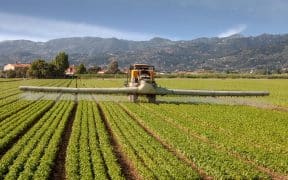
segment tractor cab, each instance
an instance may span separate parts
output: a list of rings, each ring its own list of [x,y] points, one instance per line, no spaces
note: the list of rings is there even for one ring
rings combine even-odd
[[[157,86],[155,80],[154,82],[155,70],[154,66],[146,64],[134,64],[130,66],[129,71],[129,78],[127,77],[127,83],[128,87],[137,87],[141,89],[146,95],[148,99],[148,102],[155,102],[156,100],[155,90],[156,86]],[[132,102],[136,102],[138,98],[138,94],[129,94],[129,100]],[[130,78],[130,82],[128,84],[128,79]]]
[[[155,70],[154,66],[145,64],[133,64],[135,65],[131,65],[129,70],[130,80],[131,83],[138,83],[142,80],[152,83],[154,83],[154,80]]]

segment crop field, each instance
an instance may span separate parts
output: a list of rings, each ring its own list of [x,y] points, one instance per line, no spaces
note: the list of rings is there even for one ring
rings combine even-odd
[[[288,179],[288,80],[248,79],[182,79],[158,79],[157,83],[161,86],[173,89],[241,90],[266,90],[270,91],[270,96],[266,97],[233,98],[229,97],[185,97],[169,96],[157,97],[157,104],[146,103],[144,99],[137,103],[129,103],[127,96],[93,95],[71,95],[35,93],[23,94],[17,87],[21,85],[27,85],[69,87],[91,87],[122,87],[125,79],[82,79],[77,81],[72,79],[46,79],[42,80],[0,79],[0,179],[69,179],[73,180],[82,179]]]

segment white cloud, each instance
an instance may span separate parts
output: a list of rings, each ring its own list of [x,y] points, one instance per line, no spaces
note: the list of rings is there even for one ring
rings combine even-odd
[[[131,40],[147,40],[158,35],[153,34],[149,34],[134,32],[127,32],[119,30],[101,26],[83,23],[79,23],[57,20],[53,20],[28,16],[16,15],[14,14],[0,13],[0,41],[6,40],[25,39],[37,41],[46,41],[51,39],[67,37],[79,37],[92,36],[106,38],[115,37],[115,38]]]
[[[247,25],[243,24],[239,24],[239,25],[233,27],[227,30],[226,31],[219,34],[218,37],[222,38],[224,37],[228,37],[232,35],[241,33],[242,32],[247,29]]]

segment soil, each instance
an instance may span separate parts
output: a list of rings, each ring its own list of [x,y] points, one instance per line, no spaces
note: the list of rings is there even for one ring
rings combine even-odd
[[[77,108],[77,104],[75,103],[73,108],[71,112],[67,123],[64,131],[62,137],[60,144],[59,153],[58,151],[54,166],[52,169],[51,179],[56,180],[61,180],[66,179],[65,163],[66,159],[66,154],[67,148],[72,130],[72,127],[76,112]]]
[[[98,110],[99,108],[100,115],[104,123],[108,133],[110,137],[110,142],[113,148],[114,153],[117,159],[117,162],[120,164],[122,173],[124,175],[125,179],[133,180],[138,179],[142,179],[138,173],[135,167],[133,167],[133,164],[128,158],[123,151],[120,144],[117,141],[108,123],[103,111],[99,105],[98,106]]]

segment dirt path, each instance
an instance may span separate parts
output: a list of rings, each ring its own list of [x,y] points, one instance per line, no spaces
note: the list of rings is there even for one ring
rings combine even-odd
[[[116,156],[118,163],[120,164],[122,173],[125,177],[125,179],[129,179],[133,180],[137,179],[141,179],[141,178],[133,164],[125,154],[122,149],[116,138],[113,134],[113,132],[110,126],[100,105],[98,103],[98,109],[100,113],[100,117],[101,117],[104,123],[110,138],[110,142],[113,148],[114,153]]]
[[[65,128],[64,133],[62,136],[61,142],[60,143],[59,152],[57,153],[57,157],[56,157],[54,166],[52,169],[51,179],[56,180],[61,180],[66,179],[66,172],[65,168],[66,154],[67,148],[72,130],[72,128],[76,112],[77,108],[77,104],[75,103],[73,108],[71,112]]]

